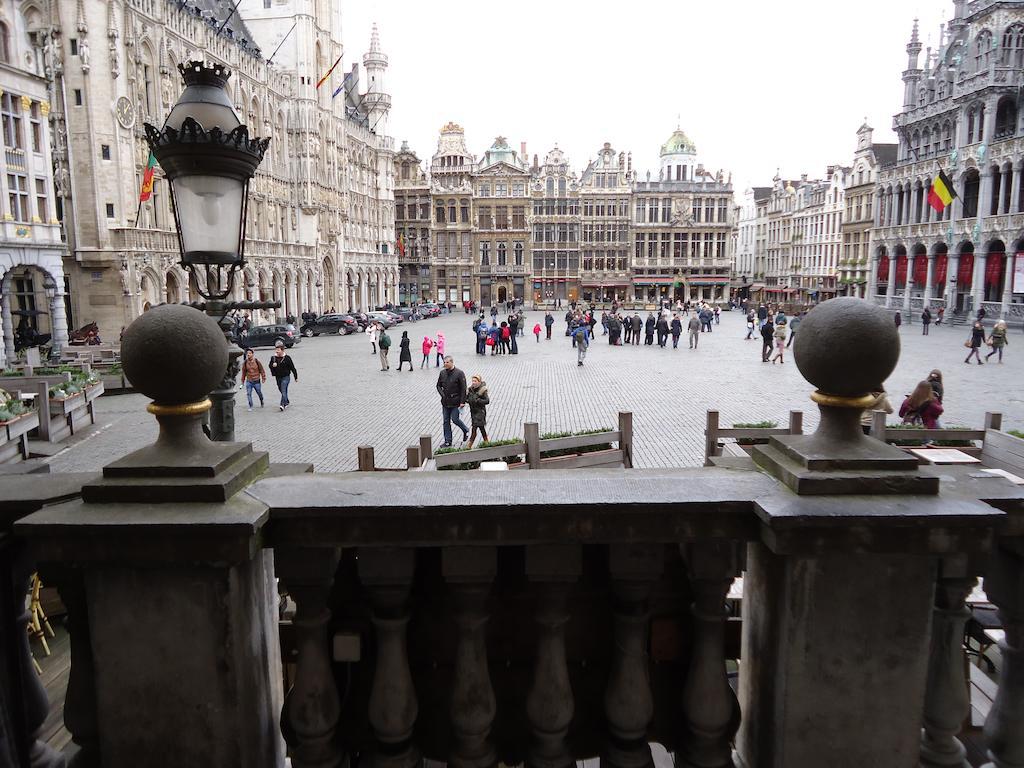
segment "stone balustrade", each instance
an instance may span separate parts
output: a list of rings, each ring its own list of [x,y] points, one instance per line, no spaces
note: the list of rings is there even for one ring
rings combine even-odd
[[[992,768],[1020,765],[1024,744],[1024,491],[1003,478],[981,478],[973,468],[919,467],[916,458],[861,433],[862,391],[892,373],[900,342],[886,311],[853,298],[824,302],[807,314],[795,343],[796,365],[814,387],[822,423],[814,435],[777,435],[744,458],[715,457],[711,468],[662,470],[584,469],[520,473],[428,472],[310,474],[307,467],[274,464],[247,444],[209,442],[200,430],[206,394],[222,376],[228,349],[213,320],[184,306],[158,306],[127,328],[121,350],[125,373],[149,397],[161,431],[155,443],[108,465],[100,477],[71,480],[81,498],[54,493],[52,480],[22,478],[20,487],[0,482],[0,500],[38,561],[53,572],[69,610],[73,647],[65,723],[91,766],[284,766],[286,750],[295,768],[350,764],[413,768],[427,759],[467,768],[517,764],[562,768],[592,757],[614,768],[647,768],[655,743],[672,752],[678,768],[931,767],[964,763],[957,735],[969,708],[963,676],[964,599],[979,574],[1006,627],[1000,688],[985,731]],[[296,606],[286,636],[289,692],[282,691],[276,577]],[[40,710],[0,688],[16,714],[9,731],[31,746]],[[730,586],[743,573],[742,618],[725,610]],[[195,374],[183,382],[163,374],[187,362]],[[9,632],[23,632],[11,609],[5,613]],[[738,659],[738,691],[729,683]]]

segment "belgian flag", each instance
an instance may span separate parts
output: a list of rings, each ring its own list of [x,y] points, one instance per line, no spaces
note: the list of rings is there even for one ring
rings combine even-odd
[[[936,211],[941,214],[952,201],[957,196],[952,183],[948,178],[944,172],[940,169],[929,189],[927,199],[929,205]]]

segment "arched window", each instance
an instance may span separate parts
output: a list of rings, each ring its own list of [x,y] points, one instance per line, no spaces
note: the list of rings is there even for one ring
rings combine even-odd
[[[987,70],[991,62],[992,38],[991,32],[987,30],[982,30],[976,39],[975,44],[975,72]]]
[[[997,107],[995,131],[994,138],[998,139],[1011,137],[1016,133],[1018,112],[1016,101],[1011,96],[1006,96],[999,100]]]
[[[1017,23],[1007,28],[1003,34],[1000,61],[1003,66],[1018,68],[1024,67],[1024,24]]]
[[[456,202],[453,198],[448,201],[448,220],[450,223],[454,223],[458,221],[457,217]]]
[[[943,150],[950,150],[952,145],[952,126],[950,122],[945,122],[943,129]]]
[[[514,245],[514,262],[516,266],[523,266],[524,248],[524,244],[521,242],[516,242]]]
[[[9,27],[6,23],[0,21],[0,61],[6,63],[10,63],[11,59]]]
[[[154,76],[154,58],[151,50],[147,45],[143,45],[143,97],[146,115],[151,118],[156,118],[156,100],[157,96],[153,78]]]
[[[911,145],[915,159],[919,156],[919,152],[921,143],[921,136],[920,132],[915,130],[912,136],[912,140]]]
[[[972,144],[975,140],[975,128],[977,121],[977,108],[972,105],[967,114],[967,144]]]
[[[565,196],[566,194],[566,180],[564,176],[559,178],[558,183],[558,193],[560,197]]]
[[[549,176],[546,181],[546,195],[550,197],[554,197],[555,183],[554,178]]]
[[[938,155],[941,147],[941,142],[940,129],[937,125],[932,132],[932,146],[931,155]]]
[[[410,166],[408,162],[403,162],[401,166],[401,179],[406,180],[410,179]]]
[[[921,155],[924,157],[928,157],[930,153],[930,132],[927,128],[923,131],[922,136]]]
[[[505,266],[507,263],[507,245],[504,241],[497,244],[497,264],[500,266]]]

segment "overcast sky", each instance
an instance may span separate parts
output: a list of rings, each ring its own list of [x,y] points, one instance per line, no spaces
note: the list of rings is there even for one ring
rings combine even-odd
[[[895,141],[891,118],[902,105],[906,47],[915,16],[920,18],[922,45],[938,46],[939,25],[952,16],[953,2],[926,0],[788,0],[691,3],[644,0],[604,4],[573,0],[528,0],[498,4],[453,0],[387,0],[377,3],[343,3],[345,65],[359,60],[368,46],[372,21],[378,23],[383,50],[391,59],[386,82],[393,100],[389,127],[398,147],[404,138],[424,161],[435,152],[439,127],[451,119],[465,127],[468,149],[479,157],[500,134],[517,150],[522,140],[540,158],[557,143],[579,173],[607,140],[618,151],[630,151],[641,179],[649,168],[657,179],[659,147],[679,124],[698,147],[699,159],[708,169],[732,172],[738,194],[748,185],[768,185],[778,167],[784,177],[821,177],[827,164],[851,162],[858,128],[866,116],[878,142]]]

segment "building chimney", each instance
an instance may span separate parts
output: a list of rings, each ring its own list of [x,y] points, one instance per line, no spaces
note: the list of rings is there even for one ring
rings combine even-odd
[[[525,141],[521,141],[521,150],[520,154],[521,160],[525,163],[527,160],[527,145]]]

